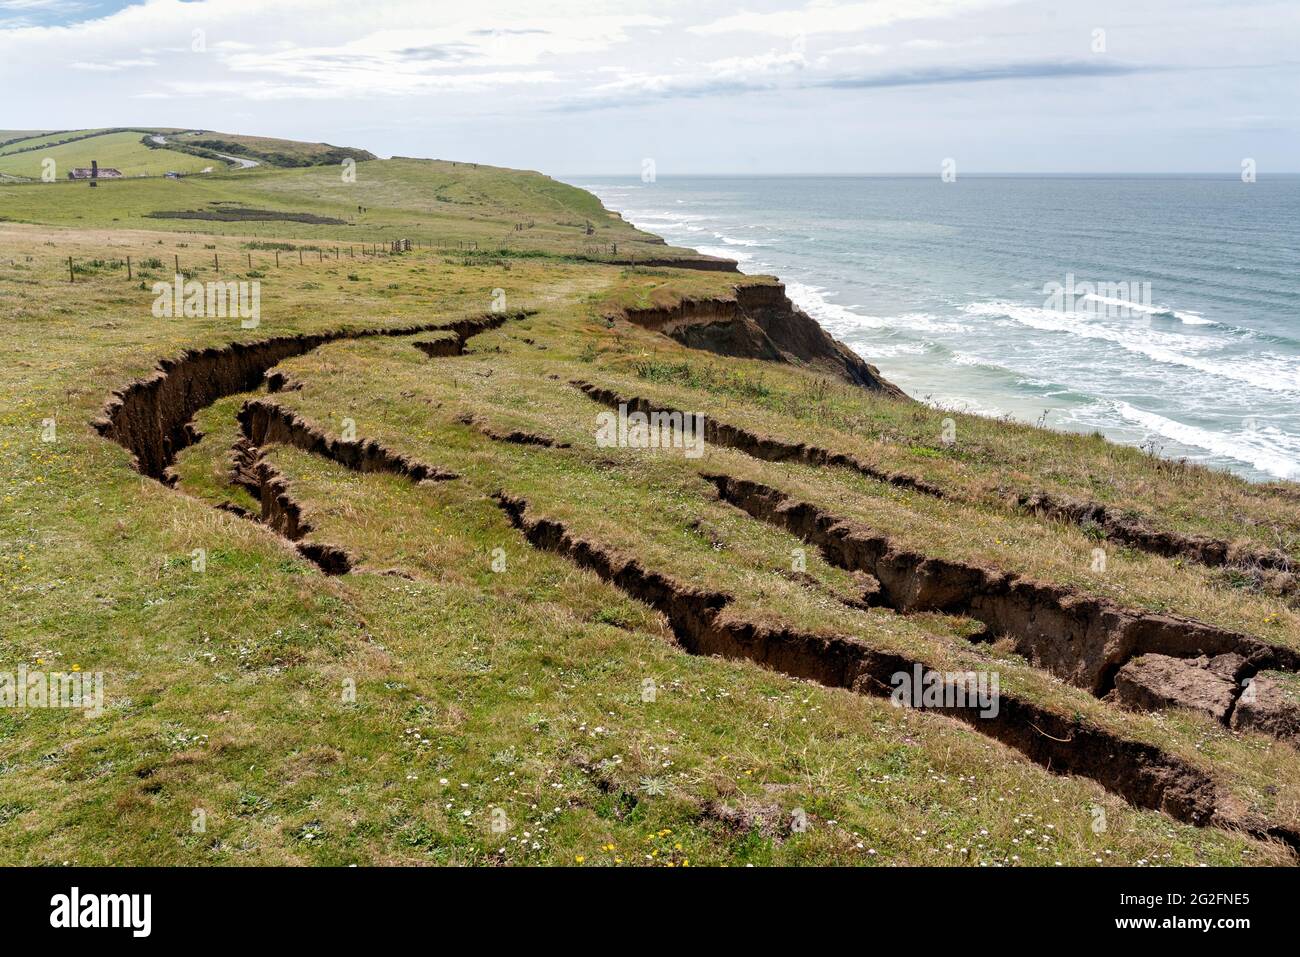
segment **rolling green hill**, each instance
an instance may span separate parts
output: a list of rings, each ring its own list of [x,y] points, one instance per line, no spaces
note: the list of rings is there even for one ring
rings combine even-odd
[[[26,142],[33,143],[51,138],[57,139],[57,136],[53,136],[52,131],[32,130],[0,130],[0,153],[4,152],[11,146]]]
[[[224,153],[256,161],[266,165],[285,168],[339,164],[342,160],[350,158],[358,162],[377,158],[367,150],[334,146],[324,143],[311,143],[275,138],[217,133],[210,131],[189,131],[168,140],[183,150],[195,149],[201,152]]]
[[[359,162],[376,158],[368,151],[316,143],[171,128],[134,127],[55,131],[0,131],[0,175],[10,179],[40,179],[45,159],[55,160],[58,179],[66,178],[66,171],[76,167],[88,167],[93,158],[102,167],[116,168],[126,176],[159,176],[166,172],[194,173],[224,170],[242,165],[288,168],[335,164],[349,158]]]
[[[537,173],[453,161],[396,159],[362,161],[346,173],[342,164],[289,169],[261,168],[191,176],[176,180],[153,177],[102,182],[92,194],[85,182],[34,183],[7,191],[0,215],[11,221],[86,227],[125,227],[276,238],[292,235],[306,239],[359,244],[409,238],[417,241],[478,243],[481,249],[538,250],[567,254],[644,261],[668,254],[702,258],[690,251],[669,249],[656,237],[639,231],[603,207],[591,194]],[[327,219],[345,224],[267,221],[264,214],[278,211],[287,217]],[[246,222],[239,221],[243,209],[258,211]]]
[[[56,175],[59,179],[66,179],[68,171],[75,167],[89,167],[93,159],[100,167],[117,168],[126,176],[159,176],[167,171],[196,172],[213,166],[213,162],[172,150],[152,150],[141,144],[142,133],[135,131],[121,131],[89,136],[58,145],[48,145],[59,137],[47,137],[11,144],[0,156],[0,173],[37,180],[41,178],[44,161],[54,159]]]

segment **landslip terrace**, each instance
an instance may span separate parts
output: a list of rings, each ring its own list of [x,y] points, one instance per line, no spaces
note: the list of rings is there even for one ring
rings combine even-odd
[[[17,185],[29,224],[0,224],[0,292],[17,328],[4,344],[6,508],[0,582],[12,607],[0,647],[11,662],[105,673],[106,707],[98,717],[38,708],[1,711],[0,825],[6,861],[91,863],[1018,864],[1290,863],[1300,846],[1296,486],[1258,484],[1084,437],[930,408],[901,394],[881,370],[825,334],[770,277],[752,277],[636,233],[580,191],[539,185],[532,174],[403,160],[358,163],[369,202],[392,204],[385,230],[295,220],[159,224],[147,217],[164,183],[102,184],[93,196]],[[204,195],[349,219],[336,188],[312,168],[237,172],[205,181]],[[249,329],[226,317],[155,318],[150,302],[178,266],[188,280],[260,282],[261,322]],[[630,415],[654,430],[655,443],[599,441],[600,423]],[[898,701],[898,676],[936,675],[934,698]]]

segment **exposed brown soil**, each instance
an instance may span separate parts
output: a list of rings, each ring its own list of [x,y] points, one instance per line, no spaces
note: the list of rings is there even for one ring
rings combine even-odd
[[[613,264],[630,265],[646,268],[677,268],[704,271],[739,273],[738,263],[734,260],[720,257],[661,257],[633,260],[629,257],[602,259],[601,261]]]
[[[926,664],[875,648],[856,638],[805,632],[789,627],[774,628],[748,621],[730,611],[731,595],[686,584],[643,567],[638,560],[572,534],[561,522],[535,515],[525,500],[499,491],[493,498],[533,546],[562,555],[664,614],[682,648],[690,653],[748,660],[793,677],[864,694],[890,696],[898,673],[909,674]],[[1206,771],[1158,747],[1133,740],[1004,692],[996,715],[982,717],[977,708],[925,707],[958,720],[1014,749],[1054,773],[1086,776],[1137,806],[1160,810],[1179,820],[1198,825],[1214,824],[1244,829],[1256,835],[1276,837],[1296,848],[1300,836],[1288,828],[1272,826],[1256,816],[1241,814]]]
[[[186,351],[179,356],[160,360],[153,373],[112,393],[92,427],[132,452],[137,470],[169,485],[175,480],[167,472],[177,453],[196,440],[190,421],[198,411],[223,397],[255,389],[269,369],[286,359],[304,354],[332,341],[380,335],[400,336],[437,330],[451,330],[463,339],[528,314],[526,312],[488,314],[459,320],[377,329],[345,329],[308,335],[283,336],[251,343],[238,342],[225,346]]]
[[[1256,674],[1239,696],[1230,722],[1234,729],[1253,729],[1300,743],[1300,696],[1286,691],[1285,676]]]
[[[460,337],[451,332],[429,339],[412,341],[413,346],[423,352],[431,358],[457,356],[463,354],[464,344]]]
[[[273,443],[286,444],[328,459],[358,472],[386,472],[406,478],[414,482],[451,480],[458,478],[457,474],[418,461],[392,450],[372,439],[343,440],[334,438],[296,413],[284,408],[269,398],[247,400],[237,415],[244,435],[253,446],[258,447]]]
[[[721,499],[818,547],[831,563],[847,570],[868,572],[880,582],[879,601],[903,614],[928,611],[965,616],[986,624],[989,637],[1008,636],[1020,654],[1066,681],[1101,695],[1110,691],[1119,668],[1138,655],[1157,654],[1180,658],[1237,654],[1243,659],[1241,678],[1263,669],[1300,670],[1300,652],[1263,642],[1257,638],[1184,617],[1146,613],[1065,587],[903,548],[881,534],[770,487],[719,473],[704,476],[716,486]]]
[[[453,323],[445,327],[427,339],[415,341],[411,344],[432,358],[463,355],[466,350],[468,338],[501,325],[508,319],[521,319],[534,314],[533,309],[506,313],[494,313],[487,316]]]
[[[1020,494],[1016,500],[1019,506],[1048,518],[1082,526],[1095,526],[1104,532],[1108,540],[1166,557],[1181,557],[1211,567],[1231,565],[1279,572],[1279,589],[1286,591],[1296,587],[1296,577],[1292,572],[1294,561],[1285,551],[1263,547],[1249,542],[1230,542],[1205,536],[1189,535],[1153,528],[1144,520],[1126,515],[1101,503],[1053,497],[1043,491]]]
[[[291,378],[285,372],[274,368],[267,371],[264,376],[267,392],[271,394],[290,391],[298,391],[302,389],[302,383]]]
[[[456,320],[437,328],[455,334],[459,339],[463,352],[469,338],[499,327],[510,321],[517,321],[536,315],[536,310],[530,309],[517,310],[488,313]]]
[[[730,356],[797,363],[837,377],[864,388],[902,398],[906,395],[845,345],[832,338],[819,324],[791,303],[782,284],[736,285],[734,298],[683,299],[670,307],[626,308],[623,313],[630,322],[672,337],[688,347]]]
[[[1264,668],[1297,670],[1297,654],[1187,619],[1139,614],[1053,586],[897,549],[888,541],[766,487],[710,475],[724,498],[819,545],[831,560],[862,575],[864,604],[883,603],[902,610],[934,610],[964,614],[985,622],[992,632],[1011,635],[1026,656],[1099,692],[1109,686],[1116,671],[1135,654],[1152,652],[1180,657],[1235,652],[1243,656],[1242,677]],[[595,543],[573,537],[561,523],[532,515],[525,500],[498,493],[494,498],[532,545],[562,554],[665,614],[681,646],[690,653],[747,659],[794,677],[866,694],[889,696],[894,676],[926,665],[853,638],[757,624],[735,614],[729,594],[687,585]],[[1238,812],[1208,772],[1172,754],[1004,693],[997,714],[985,717],[975,708],[928,706],[1014,748],[1053,772],[1086,776],[1138,806],[1161,810],[1184,822],[1230,826],[1300,845],[1296,833]],[[190,420],[199,409],[225,396],[252,390],[265,376],[270,392],[300,387],[286,376],[266,373],[279,362],[340,338],[452,331],[460,348],[469,336],[525,314],[491,314],[454,323],[291,336],[189,352],[160,362],[154,373],[112,394],[94,427],[131,451],[140,472],[171,485],[170,467],[177,452],[197,438]],[[329,574],[347,573],[355,563],[341,548],[302,540],[311,531],[283,476],[261,454],[264,443],[285,443],[362,472],[390,472],[415,482],[448,480],[457,476],[368,440],[339,441],[267,397],[246,401],[238,416],[245,437],[234,447],[234,478],[259,499],[262,521],[294,544],[298,551]],[[854,459],[800,446],[780,446],[741,430],[712,423],[708,440],[743,448],[748,443],[773,460],[792,459],[858,467]],[[528,433],[498,433],[471,418],[469,422],[493,439],[554,446],[554,440]],[[619,397],[583,383],[578,385],[600,402]]]
[[[292,499],[287,482],[276,468],[268,462],[254,444],[244,439],[236,443],[232,451],[232,481],[248,490],[261,503],[261,513],[256,518],[292,543],[301,555],[314,563],[327,574],[345,574],[353,568],[355,561],[342,549],[331,545],[303,541],[304,536],[312,530],[312,526],[303,519],[300,506]]]
[[[1155,711],[1174,706],[1184,707],[1205,712],[1221,722],[1227,722],[1238,694],[1236,675],[1245,662],[1239,655],[1229,654],[1210,659],[1204,658],[1190,659],[1151,654],[1134,658],[1121,667],[1116,675],[1112,696],[1115,701],[1134,710]]]
[[[148,218],[215,221],[226,222],[253,222],[278,221],[325,225],[348,225],[346,221],[333,217],[327,217],[312,213],[270,210],[241,207],[222,207],[217,209],[172,211],[154,211],[143,214]]]
[[[701,820],[717,822],[728,830],[741,834],[756,833],[768,839],[779,840],[790,832],[790,823],[779,804],[768,802],[763,802],[750,798],[741,797],[730,803],[719,800],[710,801],[703,806],[699,815]]]
[[[1258,581],[1276,594],[1287,595],[1300,592],[1300,576],[1292,571],[1293,561],[1287,553],[1246,542],[1233,543],[1205,536],[1194,536],[1153,528],[1146,520],[1128,516],[1100,503],[1053,497],[1041,490],[1017,495],[1015,505],[1046,519],[1102,530],[1108,540],[1165,557],[1178,557],[1209,566],[1234,566],[1254,575]],[[847,454],[804,443],[793,443],[706,418],[705,441],[737,450],[764,461],[795,462],[806,465],[843,467],[887,484],[939,498],[951,497],[939,486],[907,473],[885,470]],[[615,408],[621,404],[645,414],[681,412],[636,396],[624,397],[614,391],[580,380],[571,383],[599,403]]]
[[[532,313],[521,311],[471,317],[452,322],[383,329],[340,330],[321,334],[280,337],[256,343],[240,343],[187,352],[175,359],[161,359],[154,373],[111,394],[93,428],[132,451],[137,470],[170,486],[176,479],[170,468],[177,452],[201,438],[191,423],[197,411],[228,395],[253,390],[264,377],[269,393],[301,389],[301,384],[272,367],[287,358],[303,354],[331,341],[375,335],[397,336],[432,331],[447,331],[460,349],[470,336]],[[373,442],[336,442],[295,415],[268,401],[246,404],[239,415],[245,434],[232,450],[232,481],[246,488],[261,504],[260,516],[228,503],[218,507],[265,524],[293,544],[297,551],[328,574],[345,574],[356,562],[340,547],[302,540],[312,527],[304,521],[283,477],[261,454],[260,446],[267,441],[285,442],[361,471],[389,471],[416,481],[441,481],[457,477],[452,473],[419,463]]]

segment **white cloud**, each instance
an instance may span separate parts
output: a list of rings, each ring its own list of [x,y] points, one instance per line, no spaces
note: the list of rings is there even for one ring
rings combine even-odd
[[[86,62],[80,61],[69,64],[71,68],[89,71],[106,72],[113,72],[140,67],[148,67],[157,65],[157,61],[151,58],[137,58],[135,59],[122,59],[99,62]]]
[[[901,47],[908,50],[932,51],[962,49],[982,45],[987,41],[985,37],[972,37],[964,40],[951,40],[932,38],[916,38],[902,42]]]
[[[1133,157],[1164,155],[1218,169],[1224,155],[1274,157],[1270,168],[1293,167],[1300,150],[1294,115],[1295,53],[1300,7],[1288,0],[1240,0],[1145,0],[1140,18],[1132,15],[1131,0],[1091,0],[1088,5],[1028,0],[620,0],[227,0],[143,0],[105,15],[85,0],[0,0],[0,85],[23,93],[6,101],[5,123],[18,128],[122,126],[143,122],[326,140],[410,155],[457,155],[498,162],[593,170],[608,156],[690,154],[716,164],[862,167],[866,161],[908,169],[907,151],[925,143],[924,165],[976,141],[1005,156],[1001,169],[1022,162],[1003,142],[1029,143],[1044,168],[1078,168],[1079,162],[1126,162]],[[819,146],[782,154],[770,140],[791,141],[786,126],[803,128],[796,140]],[[1070,149],[1070,142],[1122,140],[1121,151]],[[1092,28],[1107,25],[1108,57],[1090,52]],[[1178,124],[1202,138],[1192,152],[1177,142]],[[1042,137],[1070,116],[1070,136]]]
[[[884,44],[868,42],[830,49],[825,52],[824,56],[867,55],[876,56],[885,53],[889,48]]]
[[[759,55],[730,57],[709,62],[704,65],[702,72],[707,75],[720,78],[743,77],[752,77],[759,74],[787,73],[805,68],[807,62],[802,52],[780,52],[770,51]]]
[[[800,8],[761,13],[743,12],[691,27],[692,32],[707,34],[754,32],[790,37],[826,33],[854,33],[887,26],[903,21],[945,19],[1016,2],[1018,0],[876,0],[869,2],[842,4],[819,0]]]
[[[668,20],[650,11],[619,11],[619,4],[570,0],[508,0],[476,8],[446,1],[397,0],[383,5],[312,0],[282,0],[273,5],[247,0],[205,0],[188,4],[173,0],[148,0],[107,16],[61,26],[28,26],[0,31],[0,74],[41,68],[55,88],[60,78],[47,72],[55,66],[132,78],[135,88],[119,91],[128,96],[241,96],[251,100],[349,98],[532,87],[557,81],[554,65],[578,63],[628,44],[635,32],[667,26]],[[46,3],[54,0],[7,0],[12,3]]]
[[[343,74],[331,77],[331,83],[286,83],[282,80],[219,81],[215,82],[169,81],[160,89],[154,89],[135,94],[139,99],[199,98],[216,95],[237,96],[256,101],[287,100],[338,100],[340,90],[357,94],[399,97],[442,92],[482,92],[505,86],[528,86],[557,82],[558,76],[548,71],[513,71],[504,73],[411,76],[385,84],[376,82],[371,74],[359,74],[352,82]]]

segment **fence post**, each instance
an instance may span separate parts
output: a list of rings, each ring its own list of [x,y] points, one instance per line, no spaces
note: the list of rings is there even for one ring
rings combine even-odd
[[[300,246],[298,249],[299,254],[300,264],[301,266],[303,263],[303,256],[302,249]]]
[[[218,254],[214,251],[214,272],[219,273],[219,263]]]
[[[275,253],[275,262],[277,269],[280,265],[279,260],[279,251],[278,249],[274,251]]]
[[[70,255],[68,261],[70,282],[75,283],[75,274],[73,268],[73,260]]]
[[[180,275],[181,273],[179,266],[179,257],[177,253],[174,255],[175,271],[176,275]]]
[[[126,258],[126,265],[128,273],[128,280],[132,280],[131,257],[128,255]]]

